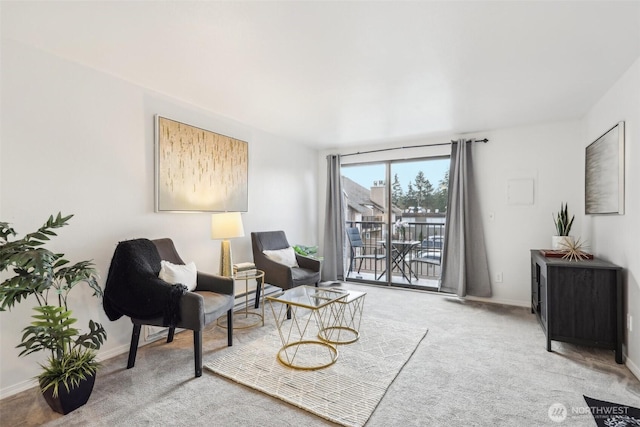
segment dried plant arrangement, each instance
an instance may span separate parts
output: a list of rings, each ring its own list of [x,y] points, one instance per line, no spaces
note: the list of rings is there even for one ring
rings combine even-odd
[[[593,257],[583,250],[587,247],[584,241],[582,241],[580,237],[575,240],[565,240],[561,243],[564,252],[566,252],[562,258],[571,261],[585,260]]]

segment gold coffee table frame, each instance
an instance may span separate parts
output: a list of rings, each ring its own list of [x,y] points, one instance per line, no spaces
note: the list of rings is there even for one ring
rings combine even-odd
[[[309,326],[315,323],[319,331],[336,325],[328,322],[335,322],[341,318],[338,312],[340,308],[335,302],[347,296],[346,292],[334,289],[317,288],[312,286],[299,286],[273,296],[266,297],[272,310],[282,345],[277,354],[277,359],[284,365],[295,369],[306,370],[315,370],[325,368],[335,363],[338,358],[338,351],[335,345],[316,338],[307,338],[310,334]],[[326,349],[326,353],[322,354],[321,361],[311,364],[303,364],[295,359],[305,357],[300,355],[312,346],[320,346]],[[291,314],[291,319],[287,319],[288,310]]]
[[[350,344],[355,342],[359,339],[360,335],[359,331],[361,322],[366,294],[365,292],[350,290],[344,290],[348,294],[345,298],[337,300],[334,304],[340,308],[336,312],[338,318],[329,322],[331,325],[320,330],[318,334],[318,338],[323,341],[332,344]],[[341,338],[342,331],[345,331],[353,336],[353,338]],[[334,333],[337,333],[337,337],[333,337]]]
[[[240,310],[234,311],[234,316],[233,329],[246,329],[258,326],[261,322],[264,327],[264,302],[265,294],[264,271],[256,269],[248,270],[247,271],[235,272],[233,276],[235,280],[240,281],[244,280],[245,284],[245,308]],[[249,311],[249,291],[248,284],[250,280],[260,281],[260,288],[256,287],[255,296],[256,299],[260,299],[262,312],[260,313]],[[245,319],[247,319],[251,316],[256,318],[255,322],[239,326],[237,322],[238,316],[236,315],[242,316],[243,314]],[[217,320],[217,325],[226,329],[228,325],[225,315]],[[262,294],[261,299],[258,293],[258,289],[261,289]],[[219,320],[224,318],[224,323]]]

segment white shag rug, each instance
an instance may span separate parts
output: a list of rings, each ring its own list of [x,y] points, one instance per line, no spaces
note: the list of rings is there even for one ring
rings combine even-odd
[[[276,356],[282,344],[276,328],[265,325],[265,334],[256,340],[233,347],[226,351],[217,353],[213,358],[206,360],[205,368],[217,374],[289,403],[333,422],[346,426],[364,426],[391,384],[407,362],[427,333],[427,329],[392,320],[371,318],[365,315],[362,320],[359,340],[351,344],[338,346],[339,357],[335,364],[323,369],[309,371],[292,369],[280,363]]]

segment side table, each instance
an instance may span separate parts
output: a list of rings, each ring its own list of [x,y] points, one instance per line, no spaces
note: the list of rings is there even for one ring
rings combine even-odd
[[[263,270],[254,269],[245,271],[235,272],[233,277],[237,281],[245,281],[245,305],[244,309],[234,311],[234,316],[233,329],[244,329],[254,327],[261,323],[264,327],[264,299],[265,293],[264,278],[265,274]],[[249,311],[249,280],[256,280],[256,285],[255,296],[256,302],[261,299],[262,303],[261,313]],[[225,328],[227,327],[226,315],[218,319],[218,325]],[[255,318],[252,321],[247,320],[251,317]],[[224,319],[223,323],[220,319]],[[262,293],[260,296],[260,290]]]
[[[359,339],[360,335],[359,331],[362,317],[366,293],[360,291],[346,290],[347,296],[333,303],[338,305],[338,310],[330,314],[337,316],[334,320],[330,319],[327,326],[319,331],[318,338],[321,340],[331,344],[350,344],[355,342]]]

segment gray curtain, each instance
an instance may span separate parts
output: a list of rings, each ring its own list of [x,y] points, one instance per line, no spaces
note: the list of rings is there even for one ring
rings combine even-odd
[[[474,183],[472,154],[473,148],[473,142],[462,139],[452,144],[451,161],[449,176],[449,194],[445,232],[445,244],[442,262],[441,291],[454,293],[461,297],[468,295],[480,297],[490,297],[492,293],[487,259],[486,255],[481,213]]]
[[[324,257],[322,269],[322,280],[326,281],[337,280],[344,280],[344,247],[345,225],[344,200],[342,186],[339,155],[329,155],[327,158],[327,186],[324,241]]]

